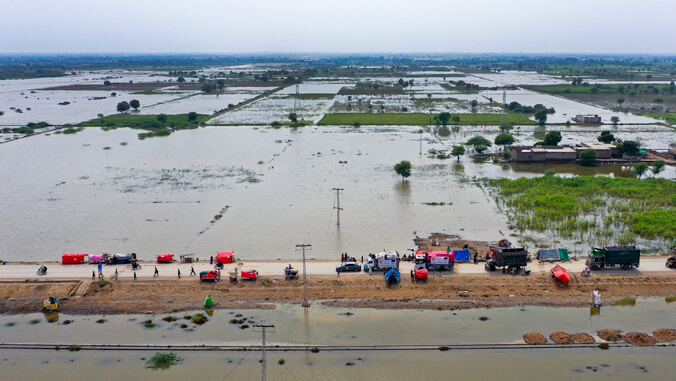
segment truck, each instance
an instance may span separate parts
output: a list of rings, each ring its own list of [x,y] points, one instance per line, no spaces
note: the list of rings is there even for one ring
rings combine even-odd
[[[607,246],[600,248],[592,248],[592,250],[589,254],[585,263],[587,267],[591,268],[593,270],[600,270],[606,267],[611,267],[620,266],[623,270],[628,270],[634,267],[638,268],[640,260],[640,249],[635,245],[630,246]]]
[[[518,273],[522,267],[526,267],[529,260],[529,254],[526,247],[512,247],[490,246],[490,256],[485,265],[485,269],[488,271],[495,271],[498,266],[502,268],[503,273],[508,272],[514,274]]]
[[[372,271],[386,271],[392,268],[396,268],[398,271],[399,265],[399,253],[395,251],[389,251],[376,254],[369,254],[368,260],[363,267],[365,272]]]
[[[417,251],[415,257],[415,264],[424,264],[424,268],[431,270],[444,271],[453,269],[455,260],[455,253],[452,251]]]

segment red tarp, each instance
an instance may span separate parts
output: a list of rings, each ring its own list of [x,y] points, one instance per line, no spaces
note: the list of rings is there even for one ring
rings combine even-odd
[[[62,259],[62,264],[76,264],[83,263],[87,254],[83,253],[64,253]]]
[[[570,282],[570,278],[568,274],[567,270],[559,265],[558,265],[551,269],[552,274],[564,284],[566,284]]]
[[[235,252],[232,251],[228,252],[218,252],[217,255],[216,262],[227,263],[232,263],[234,260],[234,253]]]
[[[157,263],[161,263],[172,262],[173,260],[174,254],[159,254],[157,258]]]
[[[426,269],[418,269],[414,270],[415,279],[426,279],[428,276],[428,270]]]
[[[245,270],[241,271],[241,277],[244,278],[252,279],[256,279],[258,274],[256,270],[244,271]]]

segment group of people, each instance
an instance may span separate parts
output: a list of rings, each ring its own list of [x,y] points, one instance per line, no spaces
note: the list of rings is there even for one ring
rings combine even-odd
[[[356,258],[352,257],[349,257],[347,253],[341,253],[341,262],[348,262],[353,261],[351,262],[356,262]],[[363,256],[362,258],[362,263],[363,261]]]
[[[103,278],[102,266],[103,265],[99,264],[98,271],[98,275],[100,280],[104,279]],[[159,271],[157,267],[155,265],[153,277],[159,277]],[[193,266],[191,266],[190,272],[190,276],[192,276],[197,275],[195,270]],[[115,280],[118,280],[119,275],[118,270],[116,267],[114,275],[115,276]],[[136,281],[137,279],[137,275],[135,269],[131,269],[135,271],[133,271],[133,280]],[[181,277],[181,273],[180,269],[181,268],[177,269],[177,274],[179,280]],[[96,272],[92,270],[92,280],[96,279]]]

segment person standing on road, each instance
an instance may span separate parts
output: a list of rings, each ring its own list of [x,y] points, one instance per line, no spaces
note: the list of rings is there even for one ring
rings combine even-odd
[[[180,267],[178,270],[178,279],[182,278],[181,277]]]
[[[191,270],[190,274],[191,276],[196,275],[196,273],[193,266],[191,266]]]
[[[92,274],[92,280],[95,280],[96,277],[95,272],[93,269]]]
[[[364,258],[362,254],[361,259],[361,263],[365,262],[364,261]]]
[[[137,275],[135,271],[134,270],[133,276],[133,280],[136,281],[137,279]]]
[[[158,277],[159,276],[159,272],[156,266],[155,265],[154,276],[154,277]]]
[[[213,260],[214,260],[212,255],[210,258],[210,265],[213,265]]]
[[[115,272],[115,279],[117,282],[118,278],[118,270],[116,267]]]

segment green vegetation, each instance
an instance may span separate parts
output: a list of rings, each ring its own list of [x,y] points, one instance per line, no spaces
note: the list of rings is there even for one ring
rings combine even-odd
[[[356,84],[354,88],[347,87],[343,87],[338,93],[340,95],[383,95],[404,94],[403,86],[384,84],[386,83],[367,83],[361,82]]]
[[[595,164],[597,158],[597,154],[595,150],[591,149],[586,149],[581,152],[579,157],[581,165],[587,166],[591,166]]]
[[[398,175],[402,176],[402,182],[404,182],[406,178],[410,176],[412,167],[411,163],[408,161],[402,161],[394,165],[394,169],[395,171]]]
[[[193,315],[191,321],[196,324],[200,325],[205,324],[208,320],[208,319],[205,315],[201,313],[196,313],[198,314]]]
[[[451,153],[452,156],[456,156],[458,161],[459,161],[460,156],[464,155],[466,152],[466,150],[464,146],[454,146]]]
[[[515,180],[503,179],[492,179],[484,180],[491,186],[499,190],[498,203],[510,210],[510,217],[516,229],[523,231],[550,232],[562,237],[578,239],[596,245],[612,243],[631,244],[638,238],[663,242],[676,240],[676,183],[663,179],[648,179],[644,180],[623,178],[591,177],[562,178],[557,176],[546,176],[537,178],[523,178]]]
[[[139,134],[139,139],[143,139],[155,136],[165,136],[170,135],[173,130],[190,129],[197,128],[198,124],[206,121],[209,117],[208,115],[192,113],[187,114],[167,115],[163,114],[157,115],[142,115],[116,114],[87,121],[79,124],[79,126],[99,126],[105,129],[113,129],[121,127],[127,127],[150,130],[150,132]]]
[[[362,125],[428,125],[435,124],[434,115],[421,113],[334,113],[327,114],[317,123],[320,125],[352,125],[356,122]],[[453,125],[499,125],[501,120],[501,114],[479,114],[457,114],[453,115],[449,123]],[[537,123],[520,114],[510,113],[505,115],[506,123],[510,123],[518,125],[533,125]],[[459,120],[455,121],[453,117],[457,116]]]
[[[676,112],[671,112],[667,113],[637,113],[637,115],[647,116],[650,117],[666,121],[668,124],[672,125],[676,125]]]
[[[182,360],[177,357],[177,355],[175,352],[171,352],[167,353],[158,352],[146,362],[146,367],[156,369],[166,369]]]

